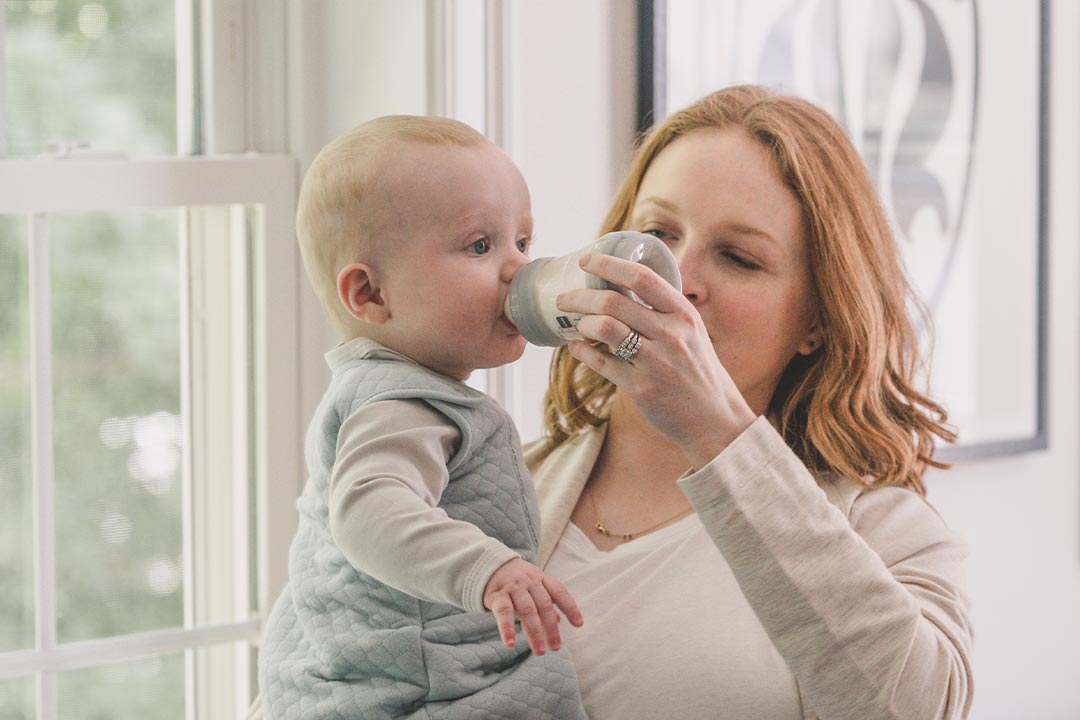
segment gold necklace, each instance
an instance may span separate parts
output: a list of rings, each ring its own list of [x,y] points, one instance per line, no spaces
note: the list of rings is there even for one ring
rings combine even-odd
[[[681,511],[675,515],[642,530],[631,533],[624,533],[610,530],[605,527],[599,517],[594,495],[590,487],[587,486],[585,491],[588,496],[595,520],[594,527],[599,533],[607,537],[620,538],[624,542],[628,542],[636,537],[646,534],[693,512],[693,506]]]

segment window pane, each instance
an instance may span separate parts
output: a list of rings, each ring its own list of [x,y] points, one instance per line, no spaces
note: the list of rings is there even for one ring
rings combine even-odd
[[[181,463],[184,447],[181,417],[180,276],[179,214],[171,209],[114,214],[50,215],[53,332],[58,638],[63,642],[183,625]]]
[[[49,142],[86,142],[101,150],[122,151],[132,155],[169,154],[176,152],[176,53],[175,0],[5,0],[5,51],[7,117],[7,155],[28,157],[45,151]]]
[[[0,216],[0,574],[3,590],[0,594],[0,651],[30,648],[34,643],[33,586],[34,582],[30,415],[30,357],[27,249],[27,223],[24,217]],[[4,711],[4,701],[0,699],[0,717],[9,717]]]
[[[185,686],[184,655],[154,656],[132,661],[62,673],[58,677],[58,715],[61,720],[98,720],[102,718],[113,720],[183,720],[185,716],[184,690]]]
[[[34,702],[35,679],[31,677],[4,680],[0,680],[0,718],[7,720],[35,720]]]

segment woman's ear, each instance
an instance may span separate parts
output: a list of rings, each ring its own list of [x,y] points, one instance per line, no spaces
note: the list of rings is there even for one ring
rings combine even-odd
[[[820,322],[815,322],[810,329],[802,344],[798,347],[798,353],[805,356],[809,356],[819,349],[823,344],[823,335]]]
[[[353,263],[344,267],[340,272],[337,279],[338,296],[347,313],[359,321],[379,325],[384,323],[391,317],[380,288],[375,271],[371,266],[364,263]]]

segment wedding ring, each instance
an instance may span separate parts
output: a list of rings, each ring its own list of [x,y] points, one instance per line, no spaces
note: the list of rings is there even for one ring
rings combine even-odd
[[[624,362],[628,362],[636,355],[640,348],[641,340],[640,334],[636,330],[632,330],[618,347],[612,353],[615,357]]]

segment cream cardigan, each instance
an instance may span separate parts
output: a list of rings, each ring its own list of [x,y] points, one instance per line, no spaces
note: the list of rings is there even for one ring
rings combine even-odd
[[[971,663],[972,632],[962,578],[966,547],[948,528],[926,500],[912,491],[891,487],[868,489],[849,481],[813,477],[764,417],[759,419],[710,464],[678,481],[734,574],[746,598],[798,682],[805,719],[964,718],[970,708],[973,690]],[[550,453],[538,441],[525,450],[540,504],[543,529],[538,560],[543,567],[565,530],[604,440],[605,427],[586,432]],[[626,678],[628,683],[649,681],[645,678]]]

